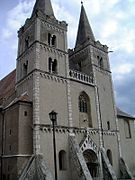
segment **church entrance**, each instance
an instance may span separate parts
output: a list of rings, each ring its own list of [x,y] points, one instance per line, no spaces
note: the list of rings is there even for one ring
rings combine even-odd
[[[87,150],[83,152],[83,155],[86,162],[88,168],[92,177],[94,178],[98,177],[98,171],[99,167],[98,169],[99,165],[97,156],[95,152],[91,150]]]

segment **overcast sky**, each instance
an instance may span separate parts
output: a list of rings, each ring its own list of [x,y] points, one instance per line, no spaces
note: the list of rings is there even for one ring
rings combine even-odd
[[[125,111],[135,116],[135,0],[83,0],[87,15],[97,41],[98,39],[102,44],[106,44],[110,50],[115,51],[109,54],[110,58],[110,62],[113,75],[113,80],[115,88],[115,92],[117,105]],[[24,23],[26,18],[30,17],[30,16],[35,0],[0,0],[0,36],[1,34],[0,43],[0,80],[7,74],[14,69],[16,64],[17,44],[17,31]],[[78,24],[81,5],[81,0],[52,0],[53,7],[56,18],[60,20],[66,20],[69,26],[68,29],[68,48],[73,48],[74,47]]]

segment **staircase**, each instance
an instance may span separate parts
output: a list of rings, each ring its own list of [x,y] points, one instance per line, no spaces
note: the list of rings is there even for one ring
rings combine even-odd
[[[123,180],[126,179],[126,180],[130,179],[131,180],[135,180],[135,179],[129,169],[123,158],[120,158],[120,169],[122,176]]]
[[[42,156],[40,155],[35,155],[37,156],[32,156],[28,162],[20,177],[19,176],[19,180],[54,180],[48,168],[45,163],[45,161],[44,161]]]
[[[74,165],[80,180],[93,180],[87,167],[85,160],[81,151],[79,147],[79,145],[74,135],[69,135],[69,139],[70,149],[71,158],[73,165]]]
[[[107,156],[106,152],[104,148],[101,148],[102,159],[103,163],[104,172],[107,172],[106,177],[109,177],[107,179],[112,180],[117,180],[117,178],[112,166],[110,163],[110,162]],[[103,175],[105,176],[105,174]],[[104,178],[106,179],[105,177]]]

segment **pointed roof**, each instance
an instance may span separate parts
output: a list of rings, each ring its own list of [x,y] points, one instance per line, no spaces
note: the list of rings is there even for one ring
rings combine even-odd
[[[32,16],[36,13],[37,10],[39,10],[43,12],[45,14],[51,17],[55,17],[54,14],[51,2],[51,0],[36,0],[36,1],[35,5],[33,9]]]
[[[89,39],[93,41],[95,41],[95,38],[89,23],[84,7],[82,2],[82,4],[80,17],[78,31],[76,42],[76,47],[79,45],[83,44],[83,43]]]

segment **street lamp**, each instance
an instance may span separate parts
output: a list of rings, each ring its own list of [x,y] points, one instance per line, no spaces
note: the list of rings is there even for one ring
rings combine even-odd
[[[52,121],[53,129],[53,142],[54,156],[54,161],[55,175],[55,180],[57,180],[57,164],[56,151],[56,146],[55,133],[55,126],[57,122],[57,113],[55,111],[51,111],[49,114],[50,120]]]

